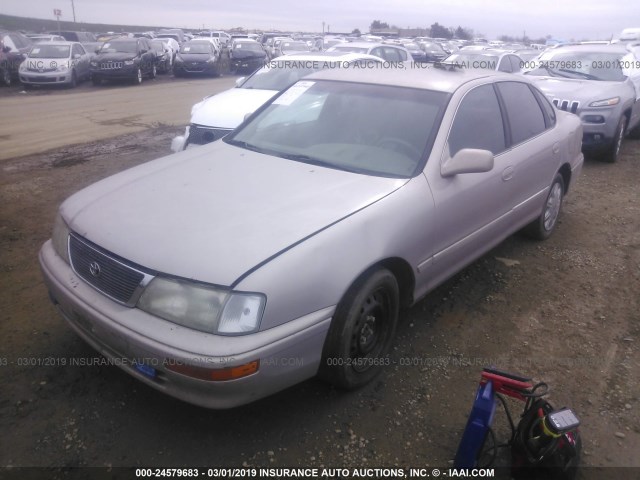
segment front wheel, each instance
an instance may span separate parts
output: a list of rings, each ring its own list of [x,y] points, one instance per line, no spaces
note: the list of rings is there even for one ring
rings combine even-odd
[[[335,386],[346,389],[354,389],[365,385],[378,375],[389,361],[388,354],[394,338],[399,314],[399,288],[396,278],[388,269],[378,268],[360,277],[349,289],[337,307],[324,345],[322,362],[319,373],[322,378]]]
[[[7,67],[6,69],[2,69],[2,81],[6,86],[10,87],[12,83],[12,80],[10,71],[9,71]]]
[[[541,214],[538,218],[525,227],[524,232],[530,237],[539,240],[544,240],[551,236],[556,227],[558,219],[561,209],[565,190],[564,179],[558,172],[552,183]]]
[[[601,158],[604,162],[612,163],[616,162],[619,158],[621,149],[623,142],[625,134],[626,124],[626,118],[623,114],[620,119],[615,133],[614,139],[611,145]]]
[[[140,67],[137,67],[133,81],[133,83],[137,85],[141,84],[143,80],[142,71]]]

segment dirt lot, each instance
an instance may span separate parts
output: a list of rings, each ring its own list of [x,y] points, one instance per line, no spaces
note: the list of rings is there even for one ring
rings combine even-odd
[[[640,142],[627,142],[620,163],[612,165],[587,160],[577,187],[568,197],[557,233],[542,244],[515,235],[403,314],[391,366],[376,382],[357,392],[341,393],[314,379],[260,402],[230,411],[209,411],[169,398],[110,366],[57,366],[61,359],[80,358],[95,359],[98,355],[68,328],[49,302],[36,259],[39,247],[49,237],[57,205],[68,195],[101,178],[167,153],[171,137],[181,129],[161,127],[108,140],[0,162],[0,304],[3,308],[0,335],[0,466],[226,466],[351,467],[398,466],[405,467],[450,466],[470,409],[482,366],[491,364],[550,383],[552,404],[572,406],[581,417],[585,466],[640,466],[640,381]]]

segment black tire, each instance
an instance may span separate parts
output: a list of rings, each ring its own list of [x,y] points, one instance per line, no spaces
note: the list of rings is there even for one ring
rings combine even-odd
[[[640,139],[640,123],[638,123],[633,129],[629,131],[628,135],[629,137],[630,138],[635,140]]]
[[[75,71],[72,71],[71,80],[68,86],[71,89],[77,87],[78,81]]]
[[[92,76],[91,80],[93,85],[96,86],[100,86],[102,83],[102,79],[98,77],[94,76]]]
[[[359,278],[349,289],[338,305],[326,338],[323,350],[323,356],[319,374],[323,379],[340,388],[353,389],[361,387],[368,383],[380,373],[383,367],[388,361],[387,355],[394,339],[399,313],[399,287],[396,279],[391,272],[383,268],[378,268],[370,271]]]
[[[2,69],[2,83],[7,86],[10,87],[12,83],[11,72],[7,69]]]
[[[525,227],[524,232],[527,236],[537,240],[544,240],[550,237],[557,225],[562,206],[565,191],[564,178],[557,172],[551,185],[540,216],[535,220]]]
[[[626,116],[622,115],[618,123],[612,144],[607,150],[601,157],[601,160],[608,163],[615,163],[619,158],[621,149],[625,134],[626,124]]]
[[[136,69],[135,75],[133,79],[133,83],[136,85],[140,85],[142,83],[143,79],[141,68],[138,66]]]

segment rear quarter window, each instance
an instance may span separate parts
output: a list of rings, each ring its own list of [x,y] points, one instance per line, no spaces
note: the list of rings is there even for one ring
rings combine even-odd
[[[519,144],[543,132],[546,128],[545,117],[541,108],[533,93],[527,84],[518,82],[498,82],[497,87],[505,106],[511,133],[511,138],[512,144]]]

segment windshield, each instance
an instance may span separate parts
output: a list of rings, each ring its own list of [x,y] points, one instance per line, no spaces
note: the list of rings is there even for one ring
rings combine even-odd
[[[100,53],[137,53],[137,41],[120,41],[118,42],[108,42],[104,44],[101,48]]]
[[[34,46],[31,50],[29,54],[29,58],[68,58],[70,54],[70,46],[66,45],[53,45],[39,44],[38,46]]]
[[[226,139],[228,143],[244,148],[301,162],[370,175],[405,178],[414,176],[422,162],[425,151],[429,150],[439,124],[439,119],[447,99],[447,93],[399,87],[342,82],[302,80],[291,87],[246,125]]]
[[[602,81],[622,81],[626,78],[623,73],[621,58],[625,55],[624,51],[601,52],[570,51],[566,52],[545,52],[537,59],[525,74],[537,76],[545,76]]]
[[[310,49],[308,45],[304,42],[283,42],[280,48],[284,51],[309,51]]]
[[[211,48],[209,44],[205,42],[195,42],[193,43],[188,43],[184,45],[180,48],[180,53],[197,54],[207,54],[211,53]]]
[[[444,62],[448,64],[452,64],[461,68],[479,69],[496,70],[499,59],[499,55],[494,55],[487,53],[462,53],[455,53],[447,57]]]
[[[332,47],[332,48],[336,50],[339,50],[343,52],[358,53],[367,53],[369,48],[352,46],[348,44],[337,44]]]
[[[234,50],[238,50],[254,52],[263,52],[263,49],[260,44],[253,42],[240,42],[234,44]]]
[[[290,60],[276,60],[272,61],[266,66],[259,70],[246,80],[241,86],[241,88],[282,91],[303,77],[324,68],[330,68],[336,65],[335,63],[326,61],[311,61],[297,60],[293,58]]]

